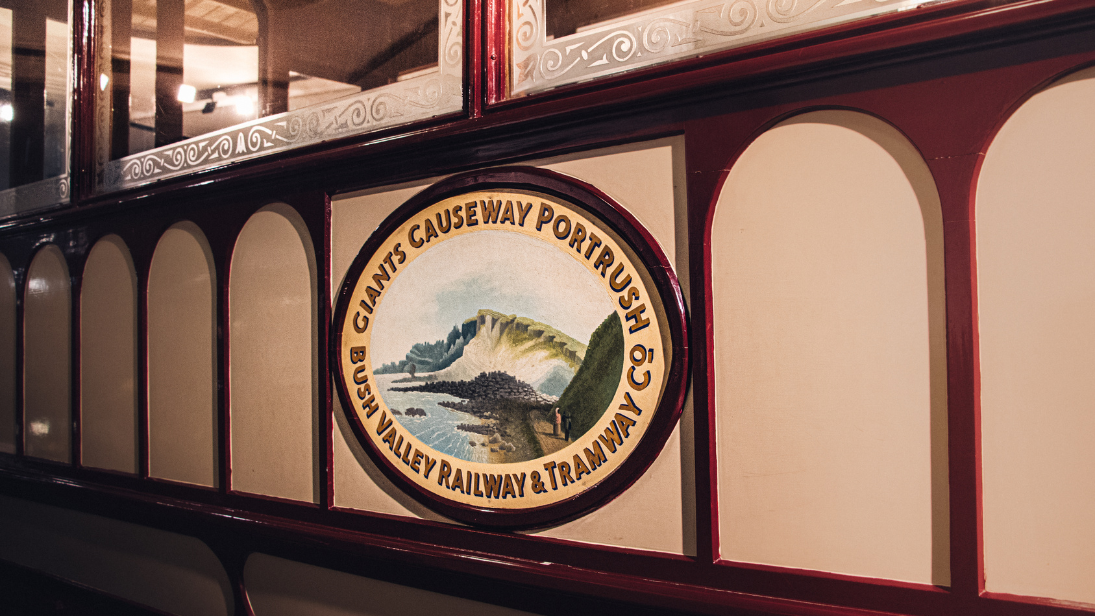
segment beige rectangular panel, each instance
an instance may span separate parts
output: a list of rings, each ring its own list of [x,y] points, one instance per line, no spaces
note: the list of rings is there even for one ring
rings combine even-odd
[[[977,185],[977,280],[978,284],[985,588],[989,591],[1086,603],[1089,610],[1095,605],[1095,322],[1095,173],[1095,69],[1087,68],[1032,96],[1004,125],[988,149]]]
[[[381,474],[355,439],[336,394],[332,407],[335,415],[333,439],[334,447],[333,477],[335,506],[358,509],[387,514],[439,518],[402,493]],[[437,179],[346,195],[332,200],[331,260],[332,270],[330,295],[333,300],[341,287],[351,264],[371,232],[405,201]]]
[[[81,291],[81,453],[82,465],[132,473],[138,472],[137,403],[137,362],[136,275],[124,243],[116,236],[110,236],[98,242],[92,250],[84,269]]]
[[[211,253],[201,231],[193,223],[183,222],[168,229],[160,239],[153,257],[148,284],[148,388],[149,410],[149,473],[154,477],[213,487],[217,482],[218,453],[215,446],[218,432],[216,406],[215,305],[215,277]]]
[[[71,462],[72,421],[71,416],[71,305],[69,270],[60,249],[51,244],[39,251],[28,269],[24,308],[24,444],[26,455],[62,462]]]
[[[244,570],[248,585],[248,596],[256,616],[285,616],[307,614],[311,616],[434,616],[438,614],[449,616],[521,616],[529,613],[503,607],[367,578],[296,562],[255,552],[248,558]]]
[[[722,558],[735,561],[939,585],[949,584],[945,313],[942,259],[942,217],[931,174],[915,149],[889,126],[864,114],[818,112],[789,120],[760,136],[735,163],[721,192],[711,229],[714,349],[720,548]]]
[[[231,489],[302,501],[319,502],[317,443],[319,439],[318,386],[316,359],[318,352],[315,252],[301,216],[287,204],[274,204],[257,211],[244,226],[234,246],[230,279],[230,401],[232,464]]]
[[[674,432],[659,457],[643,477],[627,491],[606,506],[572,522],[541,532],[544,536],[581,542],[685,554],[695,554],[694,453],[692,439],[690,395],[681,424]],[[656,239],[673,265],[687,296],[688,271],[683,138],[669,138],[528,163],[572,176],[591,184],[608,194],[637,218]],[[437,517],[401,493],[374,468],[342,417],[336,417],[334,478],[335,505],[389,514]],[[399,205],[436,180],[367,191],[332,200],[332,299],[340,288],[349,265],[371,233]],[[336,414],[342,413],[336,402]]]

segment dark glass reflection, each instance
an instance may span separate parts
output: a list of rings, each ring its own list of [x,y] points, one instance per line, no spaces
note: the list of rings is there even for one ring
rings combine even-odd
[[[580,29],[603,22],[627,16],[635,13],[672,4],[680,0],[545,0],[546,30],[548,38],[557,38],[576,33]]]
[[[68,119],[71,34],[69,28],[69,0],[0,0],[0,190],[66,174],[68,166]]]
[[[438,65],[438,0],[369,0],[350,2],[323,0],[111,0],[112,108],[111,151],[113,159],[221,129],[250,120],[318,104],[402,79]]]

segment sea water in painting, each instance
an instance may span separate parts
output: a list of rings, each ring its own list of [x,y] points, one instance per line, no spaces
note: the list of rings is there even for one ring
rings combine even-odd
[[[612,400],[621,378],[624,354],[622,324],[603,280],[562,249],[540,239],[508,231],[488,230],[451,237],[423,253],[404,269],[377,308],[372,344],[375,381],[387,406],[406,429],[435,450],[463,460],[488,463],[508,463],[532,460],[562,449],[594,426]]]

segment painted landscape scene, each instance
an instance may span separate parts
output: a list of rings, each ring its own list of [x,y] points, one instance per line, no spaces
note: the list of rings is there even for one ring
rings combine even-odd
[[[377,310],[373,349],[375,378],[381,397],[400,423],[423,442],[438,451],[460,459],[489,463],[511,463],[536,459],[566,447],[594,426],[611,403],[621,376],[624,356],[622,323],[600,281],[568,255],[541,240],[506,231],[485,231],[450,239],[417,258],[402,272]]]

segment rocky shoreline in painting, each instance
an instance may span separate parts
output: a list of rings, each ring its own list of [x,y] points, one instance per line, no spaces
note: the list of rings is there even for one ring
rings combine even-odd
[[[530,411],[546,411],[557,398],[539,393],[530,385],[503,371],[482,372],[471,381],[433,381],[407,387],[393,387],[392,391],[411,391],[446,394],[463,399],[458,402],[446,401],[438,402],[440,406],[477,417],[483,423],[475,424],[462,423],[457,426],[459,430],[486,437],[487,441],[480,444],[494,453],[512,454],[531,459],[544,454],[534,435],[528,435],[527,417]],[[469,445],[475,446],[480,443],[469,439]],[[525,438],[513,438],[516,434]]]
[[[407,374],[392,381],[388,391],[442,394],[458,399],[435,401],[438,406],[476,419],[459,423],[453,429],[469,434],[468,446],[488,448],[492,464],[532,460],[566,447],[567,441],[554,431],[552,408],[557,406],[573,420],[572,439],[576,439],[593,425],[610,402],[623,367],[622,326],[617,313],[611,313],[594,333],[588,346],[545,324],[529,319],[485,309],[459,327],[454,327],[448,339],[414,345],[405,360],[384,365],[388,374]],[[437,371],[422,372],[418,367],[428,364],[427,351],[441,360],[429,367],[445,366]],[[408,416],[418,415],[416,408],[403,411]]]

